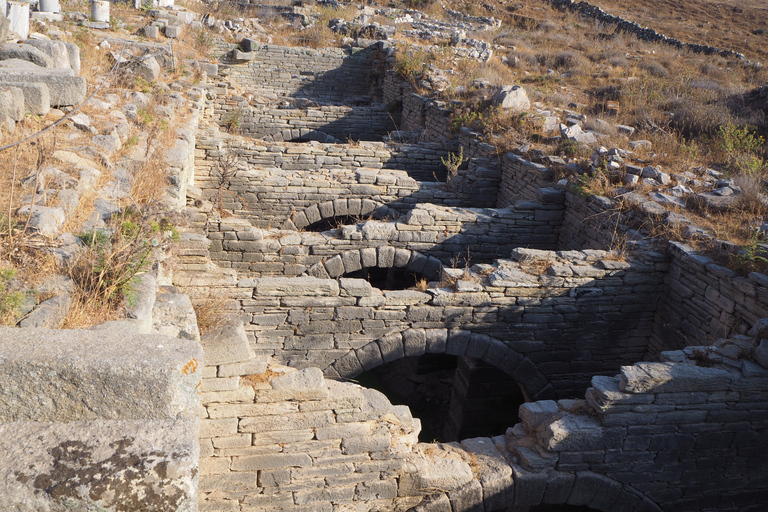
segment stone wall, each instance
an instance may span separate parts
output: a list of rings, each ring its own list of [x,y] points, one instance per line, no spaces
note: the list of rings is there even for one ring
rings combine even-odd
[[[763,274],[753,272],[746,276],[740,276],[735,272],[717,264],[707,257],[696,253],[692,248],[681,243],[671,242],[669,246],[670,267],[665,279],[664,289],[654,328],[654,341],[652,346],[656,351],[681,348],[690,345],[706,345],[722,337],[744,333],[762,318],[768,317],[768,278]]]
[[[621,364],[641,359],[647,351],[665,263],[634,258],[618,262],[608,253],[599,251],[559,253],[516,248],[514,255],[522,261],[504,260],[494,266],[480,265],[473,270],[447,270],[444,285],[431,285],[425,290],[381,291],[360,279],[321,279],[310,277],[241,279],[233,293],[249,320],[246,326],[256,353],[271,355],[292,366],[325,368],[328,373],[349,376],[350,365],[364,368],[381,359],[390,335],[411,331],[407,343],[434,343],[437,351],[480,358],[487,352],[491,364],[500,365],[514,377],[524,377],[513,373],[524,357],[530,359],[527,370],[544,373],[559,397],[584,391],[592,374],[613,374]],[[383,245],[369,254],[368,249],[328,259],[323,266],[329,275],[338,275],[337,264],[353,268],[375,255],[375,265],[406,268],[424,274],[429,257]],[[481,336],[476,346],[460,334],[446,346],[445,341],[450,330],[464,330]],[[511,350],[508,360],[502,361],[507,350]]]
[[[141,510],[197,511],[198,438],[198,387],[201,379],[202,351],[196,342],[156,335],[137,335],[111,330],[94,331],[0,328],[0,446],[4,461],[0,468],[0,507],[4,510],[42,510],[61,511],[87,508],[112,511]]]
[[[296,369],[268,363],[265,358],[254,358],[241,321],[216,330],[202,339],[206,354],[201,399],[203,406],[200,433],[201,452],[200,505],[202,510],[262,510],[331,511],[340,506],[354,506],[356,510],[403,510],[420,502],[420,497],[398,497],[398,478],[406,472],[405,462],[417,441],[420,425],[405,406],[392,406],[381,393],[353,384],[327,380],[317,368]]]
[[[539,189],[553,186],[553,172],[544,165],[532,162],[512,153],[508,153],[501,160],[501,179],[498,191],[497,202],[497,207],[504,207],[521,200],[531,200],[535,199]]]
[[[697,53],[702,53],[707,55],[718,54],[726,58],[735,57],[740,60],[746,61],[744,55],[731,50],[693,43],[687,43],[674,38],[663,35],[650,28],[641,26],[636,22],[631,21],[609,14],[599,7],[585,1],[565,0],[548,0],[552,5],[559,8],[571,10],[594,19],[597,23],[615,25],[619,31],[632,34],[645,41],[659,42]]]
[[[221,197],[224,209],[261,227],[278,226],[312,206],[337,199],[355,199],[372,201],[399,212],[407,211],[416,203],[442,204],[452,206],[495,207],[495,195],[491,197],[481,192],[492,189],[492,178],[498,173],[483,166],[474,166],[466,173],[477,186],[459,190],[448,189],[443,183],[420,181],[444,177],[445,171],[440,159],[448,153],[438,145],[401,145],[390,147],[380,143],[361,143],[358,148],[324,144],[295,145],[283,144],[264,145],[217,132],[201,132],[198,136],[196,156],[196,184],[203,189],[203,198],[218,203]],[[235,159],[231,169],[235,175],[220,187],[216,165],[230,155]]]
[[[627,219],[610,199],[597,195],[581,196],[572,192],[566,192],[565,197],[566,210],[570,213],[565,216],[559,244],[560,249],[602,249],[606,248],[617,249],[622,247],[627,239]]]
[[[248,52],[234,48],[222,59],[218,78],[244,90],[254,91],[263,96],[305,98],[323,104],[351,105],[358,101],[367,100],[369,93],[368,75],[371,69],[370,54],[368,50],[356,48],[348,50],[329,48],[319,50],[283,47],[275,45],[264,44],[255,46]]]
[[[220,127],[227,128],[231,125],[239,134],[268,141],[284,141],[305,142],[311,140],[328,143],[341,141],[354,140],[374,141],[381,140],[390,133],[396,130],[396,119],[385,105],[378,105],[358,107],[338,105],[331,105],[301,108],[255,108],[250,106],[247,99],[240,96],[218,96],[214,103],[214,113]]]
[[[444,265],[464,265],[468,259],[472,263],[489,263],[498,258],[507,257],[515,247],[529,247],[556,250],[563,213],[562,204],[522,203],[513,207],[501,209],[478,209],[456,208],[424,204],[415,207],[395,222],[369,221],[339,227],[322,233],[284,230],[262,230],[251,226],[248,222],[233,218],[208,221],[207,236],[211,241],[210,256],[220,267],[236,269],[242,275],[257,276],[282,276],[302,274],[315,265],[353,251],[373,251],[382,246],[416,251],[438,259]],[[343,205],[349,213],[349,203],[338,199],[308,208],[292,221],[302,227],[329,217]],[[375,203],[369,201],[359,213],[364,216],[376,211],[382,214],[383,205],[374,210]]]

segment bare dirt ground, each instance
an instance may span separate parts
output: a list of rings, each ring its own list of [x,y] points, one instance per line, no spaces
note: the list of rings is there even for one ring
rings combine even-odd
[[[743,53],[749,59],[768,65],[768,0],[655,0],[651,2],[647,0],[589,0],[592,4],[597,5],[610,14],[617,15],[653,29],[663,34],[686,42],[710,45]]]

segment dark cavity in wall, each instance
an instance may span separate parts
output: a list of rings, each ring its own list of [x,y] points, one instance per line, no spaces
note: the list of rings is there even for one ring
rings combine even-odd
[[[410,357],[389,363],[362,374],[356,379],[360,384],[383,392],[393,403],[408,405],[414,415],[422,421],[422,430],[418,439],[423,442],[450,442],[472,437],[489,437],[503,434],[508,427],[518,422],[518,407],[526,401],[519,387],[512,378],[499,370],[474,359],[443,354],[426,354],[419,357]]]
[[[386,268],[370,267],[346,274],[342,277],[363,279],[367,280],[372,286],[381,290],[404,290],[415,287],[417,283],[422,281],[426,283],[428,279],[420,274],[410,272],[406,269],[394,268]]]
[[[354,225],[366,221],[359,216],[354,216],[346,215],[344,216],[336,216],[319,221],[309,225],[304,228],[305,231],[322,232],[332,230],[344,225]]]

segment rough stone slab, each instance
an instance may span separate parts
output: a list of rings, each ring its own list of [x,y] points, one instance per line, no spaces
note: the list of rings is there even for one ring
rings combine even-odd
[[[250,360],[254,357],[242,320],[238,320],[210,331],[200,339],[205,353],[205,362],[206,366],[216,366],[225,364],[240,363]]]
[[[152,312],[152,331],[160,334],[177,338],[200,341],[200,334],[198,329],[196,315],[189,296],[185,294],[164,294],[162,293],[157,295]]]
[[[725,370],[711,367],[701,367],[687,364],[667,363],[638,363],[632,366],[621,366],[620,390],[627,393],[671,393],[705,391],[717,391],[725,389],[730,385],[733,379],[733,374]]]
[[[557,403],[551,400],[542,400],[540,401],[524,403],[519,408],[519,415],[521,420],[527,427],[531,431],[536,430],[541,423],[552,420],[554,415],[558,413],[559,409]]]
[[[339,296],[339,286],[338,281],[331,279],[319,279],[312,277],[296,277],[294,278],[263,278],[253,279],[253,283],[255,290],[255,296]]]
[[[54,74],[52,70],[46,69],[44,73],[23,72],[9,73],[6,71],[0,71],[0,85],[5,85],[16,86],[16,84],[31,83],[40,83],[44,84],[48,87],[50,98],[50,106],[56,107],[61,106],[72,106],[80,104],[85,98],[86,90],[86,80],[82,77],[69,76],[66,74]],[[71,74],[73,70],[67,70]]]
[[[568,414],[546,426],[542,436],[545,441],[545,449],[552,451],[568,451],[575,450],[582,451],[587,450],[604,449],[603,441],[604,435],[604,429],[596,418],[580,415]]]
[[[197,511],[197,469],[199,454],[196,419],[179,420],[102,420],[61,423],[15,422],[0,424],[0,451],[3,455],[3,462],[0,466],[0,510],[12,510],[62,512],[76,510],[125,510],[125,504],[140,503],[143,510]]]
[[[195,342],[154,335],[141,335],[96,331],[0,328],[0,421],[78,421],[96,419],[168,419],[197,417],[199,404],[196,388],[199,382],[203,358],[202,348]]]

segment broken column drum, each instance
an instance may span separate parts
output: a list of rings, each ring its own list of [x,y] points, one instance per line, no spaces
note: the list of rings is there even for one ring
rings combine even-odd
[[[110,13],[109,8],[110,4],[108,0],[93,0],[91,3],[91,15],[92,21],[99,22],[109,22],[110,17]]]
[[[29,14],[30,4],[25,2],[8,2],[7,7],[7,16],[10,21],[10,31],[15,33],[22,39],[26,39],[29,34]]]
[[[57,13],[61,11],[60,5],[58,0],[39,0],[38,9],[40,12],[44,12]]]

